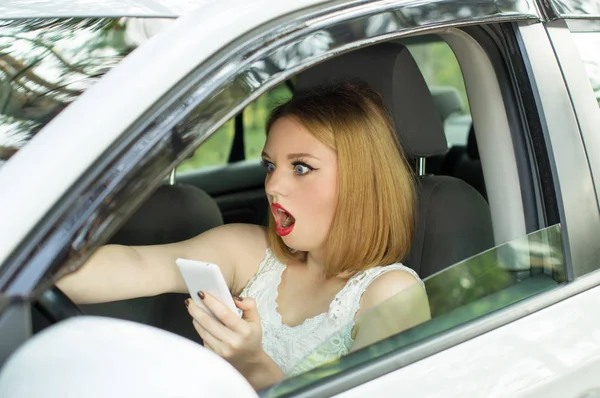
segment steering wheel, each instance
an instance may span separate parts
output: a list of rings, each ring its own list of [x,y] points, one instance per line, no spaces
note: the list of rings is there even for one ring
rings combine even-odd
[[[66,295],[57,287],[55,285],[53,288],[49,289],[43,293],[34,305],[52,324],[75,316],[79,316],[84,314],[82,310]]]

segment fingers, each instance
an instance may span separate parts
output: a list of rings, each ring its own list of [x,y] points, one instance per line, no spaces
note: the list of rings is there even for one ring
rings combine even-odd
[[[198,292],[198,295],[203,302],[221,323],[228,328],[237,332],[244,331],[245,326],[245,322],[243,322],[237,314],[208,292]],[[235,303],[238,300],[234,300]]]
[[[220,342],[213,336],[209,333],[194,319],[192,323],[198,334],[202,339],[204,347],[209,349],[214,352],[217,352],[215,347],[218,347]]]
[[[255,300],[252,298],[241,298],[237,297],[234,301],[237,307],[243,311],[243,319],[249,322],[260,323],[260,319],[257,308]]]
[[[245,348],[245,344],[244,340],[240,335],[236,335],[231,339],[223,339],[213,335],[210,331],[205,328],[198,322],[194,319],[193,326],[207,347],[220,356],[226,359],[231,359]]]
[[[218,336],[221,340],[226,339],[231,339],[234,337],[234,333],[226,326],[214,318],[207,312],[190,299],[186,302],[188,311],[194,320],[195,324],[197,322],[201,327],[213,336]]]
[[[262,351],[262,330],[255,302],[251,299],[243,299],[235,298],[236,306],[244,311],[244,319],[241,318],[213,296],[207,293],[203,293],[198,295],[208,310],[193,303],[190,299],[186,300],[188,311],[193,318],[193,326],[208,348],[232,363],[243,363]],[[213,318],[208,311],[214,314],[218,319]]]

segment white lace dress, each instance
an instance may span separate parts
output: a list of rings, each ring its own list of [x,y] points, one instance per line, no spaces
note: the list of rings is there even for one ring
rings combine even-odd
[[[267,249],[265,257],[259,266],[258,271],[241,293],[241,297],[251,297],[256,300],[263,331],[262,345],[265,351],[278,365],[286,375],[292,376],[338,358],[348,353],[353,342],[351,335],[354,324],[354,318],[359,308],[360,298],[370,283],[383,273],[394,270],[402,270],[410,273],[420,280],[414,271],[399,263],[381,267],[375,267],[358,273],[349,279],[330,304],[328,312],[306,319],[302,324],[292,327],[283,323],[277,308],[278,289],[285,266]]]

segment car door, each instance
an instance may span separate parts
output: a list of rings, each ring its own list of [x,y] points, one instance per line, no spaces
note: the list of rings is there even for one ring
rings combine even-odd
[[[538,158],[551,166],[553,194],[539,182],[535,184],[547,209],[555,207],[558,225],[538,231],[455,265],[425,281],[434,319],[413,329],[385,339],[368,348],[263,391],[263,396],[325,396],[358,397],[372,395],[415,396],[460,396],[579,397],[598,393],[600,385],[594,376],[600,368],[600,353],[597,332],[600,324],[589,315],[600,297],[598,262],[598,244],[587,232],[597,229],[598,209],[595,161],[598,154],[598,125],[600,113],[597,94],[600,46],[597,34],[598,9],[587,2],[555,2],[544,11],[554,19],[541,24],[517,23],[504,27],[504,38],[518,43],[519,53],[512,56],[511,65],[524,73],[511,73],[525,107],[537,110],[535,117],[543,134],[548,145],[542,153],[536,143],[531,148]],[[378,317],[390,317],[390,307],[403,302],[399,297],[396,303],[386,303],[361,322],[375,323]],[[472,301],[477,287],[498,289]],[[520,275],[515,285],[505,277],[511,268]],[[460,44],[447,38],[460,59]],[[469,86],[471,77],[467,71],[464,82]],[[453,307],[456,297],[462,302],[458,307]],[[476,273],[462,274],[467,267]],[[530,129],[527,135],[532,139],[536,134]],[[553,216],[548,211],[544,217],[549,221]],[[546,174],[540,164],[539,176]],[[541,265],[553,270],[539,271]],[[589,258],[591,262],[581,261],[577,258]]]

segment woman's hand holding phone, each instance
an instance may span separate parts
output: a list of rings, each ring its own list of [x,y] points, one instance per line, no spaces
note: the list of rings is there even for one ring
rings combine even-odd
[[[284,378],[284,373],[262,348],[262,329],[260,319],[255,301],[251,298],[232,297],[218,266],[215,264],[177,258],[177,264],[192,298],[185,301],[186,306],[193,319],[194,327],[204,342],[205,346],[225,359],[244,375],[257,390]]]
[[[193,319],[193,325],[204,342],[204,345],[228,361],[247,377],[265,361],[272,361],[262,349],[262,329],[255,301],[251,298],[244,298],[234,297],[235,306],[243,311],[242,318],[208,292],[197,292],[198,296],[214,316],[198,306],[193,300],[187,299],[186,304],[188,311]]]

